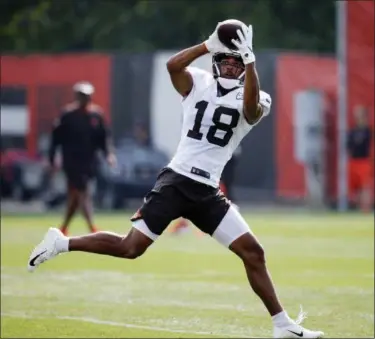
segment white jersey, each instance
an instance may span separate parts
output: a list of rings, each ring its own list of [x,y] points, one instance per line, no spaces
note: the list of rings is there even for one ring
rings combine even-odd
[[[243,87],[238,88],[219,98],[217,91],[217,82],[211,73],[194,67],[189,67],[188,70],[191,74],[193,79],[193,87],[188,96],[182,100],[183,112],[182,135],[176,152],[168,167],[176,172],[197,181],[214,187],[218,187],[223,169],[244,137],[255,125],[248,124],[243,113]],[[267,113],[269,113],[271,102],[270,96],[264,92],[261,92],[261,97]]]

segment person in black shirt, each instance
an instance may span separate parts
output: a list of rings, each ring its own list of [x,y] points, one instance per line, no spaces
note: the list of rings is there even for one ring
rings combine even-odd
[[[110,166],[115,166],[116,159],[113,153],[108,129],[104,121],[100,107],[91,103],[91,97],[94,92],[94,88],[92,84],[85,82],[81,82],[74,85],[73,89],[75,94],[76,100],[65,108],[60,116],[55,123],[52,132],[52,140],[49,155],[49,161],[52,169],[56,169],[55,162],[55,157],[56,149],[60,146],[62,155],[62,168],[67,179],[67,207],[65,217],[60,229],[66,235],[68,227],[79,205],[81,205],[83,214],[92,233],[97,231],[93,221],[92,210],[92,204],[88,184],[95,175],[97,164],[97,154],[99,150],[103,152]]]
[[[370,207],[372,197],[371,196],[371,190],[373,177],[373,173],[371,159],[371,147],[372,133],[368,123],[368,118],[367,111],[363,106],[359,106],[354,109],[355,126],[349,131],[347,140],[349,164],[349,199],[353,206],[359,206],[364,210],[368,210]]]

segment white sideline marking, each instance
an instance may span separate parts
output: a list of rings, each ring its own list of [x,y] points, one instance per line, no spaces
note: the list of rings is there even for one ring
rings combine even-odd
[[[209,332],[203,331],[189,331],[177,329],[171,329],[160,327],[148,326],[133,324],[102,320],[93,318],[83,317],[61,316],[54,317],[49,317],[62,320],[71,320],[89,323],[104,325],[119,327],[132,328],[147,330],[155,331],[159,331],[173,333],[181,333],[199,335],[207,335],[221,337],[244,338],[248,338],[242,334],[236,334],[232,333],[230,334]],[[33,316],[21,313],[11,313],[1,312],[1,316],[14,317],[18,318],[31,319],[48,319],[47,317],[39,316]]]

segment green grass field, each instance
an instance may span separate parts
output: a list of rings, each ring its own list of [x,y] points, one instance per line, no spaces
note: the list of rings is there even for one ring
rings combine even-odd
[[[199,238],[192,232],[175,237],[165,233],[141,259],[129,261],[80,253],[69,253],[43,264],[35,273],[28,273],[26,267],[30,251],[41,239],[47,228],[60,222],[60,215],[39,216],[1,216],[1,337],[36,338],[58,337],[73,338],[125,337],[129,338],[206,337],[270,337],[272,333],[271,322],[262,304],[248,286],[241,262],[235,256],[208,237]],[[275,213],[259,213],[253,215],[247,214],[246,218],[264,245],[270,270],[282,301],[291,316],[297,316],[300,303],[309,314],[305,327],[324,330],[328,338],[374,338],[374,231],[373,216],[323,214],[318,215]],[[98,215],[97,220],[102,229],[125,232],[130,226],[127,215]],[[72,224],[72,234],[78,234],[86,231],[81,218]]]

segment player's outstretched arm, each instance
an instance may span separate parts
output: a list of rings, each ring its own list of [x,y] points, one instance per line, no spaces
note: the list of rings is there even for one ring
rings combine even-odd
[[[192,47],[183,50],[178,53],[170,58],[167,63],[167,68],[170,74],[173,85],[177,91],[184,97],[188,95],[192,89],[193,85],[193,79],[191,75],[187,70],[186,67],[190,65],[193,61],[202,56],[209,53],[215,53],[219,51],[223,51],[227,50],[225,46],[219,41],[217,31],[220,23],[219,22],[214,31],[207,40],[202,43]]]
[[[167,68],[171,78],[172,83],[177,92],[183,96],[187,96],[190,92],[193,86],[193,81],[192,77],[188,71],[186,67],[190,65],[193,61],[209,52],[205,44],[206,43],[202,43],[183,50],[174,55],[168,60],[167,64]]]
[[[232,40],[232,42],[237,48],[242,57],[245,67],[244,97],[243,106],[244,116],[249,124],[254,124],[262,117],[263,109],[259,102],[260,83],[255,66],[255,56],[253,52],[252,42],[253,34],[252,26],[247,27],[244,25],[241,30],[237,30],[238,40]]]
[[[262,117],[263,111],[263,107],[259,103],[260,84],[259,79],[255,66],[255,62],[247,64],[245,68],[244,100],[243,107],[245,118],[249,124],[254,124]]]

